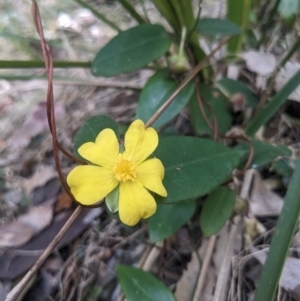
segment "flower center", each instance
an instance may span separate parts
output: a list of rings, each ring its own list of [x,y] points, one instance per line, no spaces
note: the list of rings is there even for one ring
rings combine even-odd
[[[133,181],[136,179],[137,171],[136,167],[137,167],[135,163],[127,159],[126,159],[121,155],[119,155],[119,158],[116,164],[113,169],[114,173],[115,173],[115,177],[118,181],[123,182],[129,181]]]

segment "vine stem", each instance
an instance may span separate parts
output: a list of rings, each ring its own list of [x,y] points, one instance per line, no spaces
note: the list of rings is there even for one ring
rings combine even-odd
[[[172,102],[175,98],[186,85],[192,80],[205,65],[221,47],[227,43],[227,41],[232,37],[230,36],[221,40],[221,41],[217,46],[216,48],[212,50],[210,54],[208,55],[194,67],[191,71],[186,77],[180,84],[178,87],[166,101],[156,112],[149,120],[146,124],[145,126],[148,127],[152,125],[161,115],[164,111]]]

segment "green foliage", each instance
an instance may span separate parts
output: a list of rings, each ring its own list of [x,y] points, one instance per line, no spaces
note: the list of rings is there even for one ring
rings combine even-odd
[[[282,144],[276,145],[275,146],[269,143],[264,142],[259,140],[252,140],[253,145],[254,149],[254,154],[253,158],[251,162],[251,166],[254,168],[258,168],[262,167],[267,164],[272,162],[273,160],[279,156],[291,156],[292,152],[288,147]],[[240,167],[244,166],[248,158],[249,154],[250,145],[246,142],[244,142],[236,147],[236,149],[243,150],[247,150],[247,151],[244,157],[241,161],[241,163]]]
[[[83,144],[87,142],[95,142],[97,136],[100,132],[101,131],[107,128],[113,129],[115,133],[118,138],[120,136],[118,124],[110,117],[106,115],[97,115],[99,116],[90,117],[92,118],[88,119],[77,133],[75,137],[74,147],[74,151],[77,157],[81,159],[86,160],[80,156],[78,152],[78,148]]]
[[[119,265],[117,268],[117,274],[121,284],[122,289],[127,300],[134,301],[156,301],[160,300],[167,301],[176,301],[176,299],[170,290],[160,281],[152,275],[140,269],[134,267],[123,265]]]
[[[171,44],[171,41],[169,36],[163,27],[159,25],[143,24],[120,33],[115,37],[98,52],[92,63],[92,73],[96,76],[112,77],[124,73],[130,72],[146,66],[148,64],[164,55],[168,50]]]
[[[217,119],[218,129],[218,133],[224,134],[230,129],[232,122],[232,117],[229,108],[227,100],[217,90],[210,87],[206,85],[200,84],[199,88],[202,97],[204,101],[203,107],[205,114],[211,125],[214,125],[212,111]],[[213,136],[213,130],[209,126],[206,121],[200,109],[198,101],[196,95],[194,94],[190,102],[190,110],[191,120],[195,133],[200,136],[206,135]]]
[[[156,242],[162,240],[168,237],[184,225],[193,215],[195,211],[196,205],[195,200],[189,200],[185,201],[172,204],[159,204],[156,212],[153,216],[149,218],[148,222],[149,228],[150,242]]]
[[[295,161],[291,159],[287,158],[283,158],[285,159],[276,160],[278,161],[273,162],[272,167],[276,172],[278,174],[285,177],[291,177],[293,173],[295,165]]]
[[[227,19],[232,22],[236,24],[241,28],[242,32],[240,35],[235,36],[228,42],[227,47],[229,54],[233,54],[234,55],[241,51],[245,34],[248,24],[249,17],[252,1],[253,0],[238,0],[240,1],[232,0],[227,0]]]
[[[231,174],[234,168],[238,166],[239,160],[243,155],[245,151],[235,150],[231,149],[213,141],[207,139],[203,139],[192,137],[168,137],[162,138],[157,149],[153,154],[161,160],[165,168],[165,173],[164,184],[169,195],[165,198],[158,197],[158,200],[167,203],[179,201],[198,197],[207,193],[224,182]]]
[[[265,107],[250,121],[245,130],[245,133],[250,136],[253,136],[258,130],[262,126],[270,120],[284,103],[290,94],[298,87],[300,80],[300,71],[297,71],[281,89],[278,93],[273,96]]]
[[[197,23],[196,29],[200,34],[210,36],[219,36],[236,35],[241,33],[241,31],[239,27],[234,23],[230,22],[230,21],[225,19],[209,18],[201,18]]]
[[[136,118],[142,119],[146,123],[165,102],[177,88],[177,83],[169,75],[169,71],[165,69],[156,72],[148,81],[144,87],[142,91],[138,105],[136,114]],[[153,127],[158,128],[162,126],[174,118],[186,106],[190,99],[194,90],[192,81],[184,88],[158,119],[154,122]]]
[[[200,219],[200,225],[203,232],[206,237],[210,236],[217,233],[224,225],[227,220],[229,219],[233,212],[233,208],[237,197],[234,191],[226,187],[219,187],[212,191],[209,195],[205,201],[201,212]]]
[[[299,0],[281,0],[278,7],[278,11],[280,15],[285,21],[289,23],[295,20],[295,17],[299,10]]]
[[[160,25],[147,23],[148,18],[136,9],[134,1],[118,0],[121,6],[138,25],[124,31],[118,26],[83,0],[74,0],[79,4],[88,9],[99,19],[118,32],[95,56],[92,62],[55,61],[54,67],[69,68],[78,67],[89,68],[94,76],[111,77],[145,68],[154,68],[155,72],[142,89],[137,106],[135,118],[148,122],[186,80],[190,80],[151,126],[160,131],[160,142],[153,155],[162,161],[165,171],[163,182],[168,194],[166,198],[153,194],[157,202],[157,212],[148,219],[149,239],[154,243],[167,238],[191,220],[195,212],[197,198],[207,195],[200,213],[200,226],[206,237],[216,234],[232,215],[237,195],[224,184],[231,180],[234,169],[241,169],[249,159],[250,149],[248,142],[242,143],[229,132],[233,124],[239,126],[250,138],[274,116],[285,103],[290,94],[298,87],[300,80],[300,71],[294,74],[281,90],[277,93],[259,110],[257,97],[243,81],[224,78],[216,81],[208,55],[200,45],[199,41],[201,36],[208,36],[210,41],[233,35],[227,44],[228,59],[239,59],[245,38],[252,47],[260,48],[264,44],[274,22],[280,16],[285,22],[292,24],[299,9],[299,0],[274,0],[266,11],[267,19],[262,21],[255,16],[252,0],[227,0],[227,19],[201,18],[201,7],[196,19],[192,0],[151,0],[162,16],[161,24],[170,23],[167,29]],[[269,301],[273,298],[291,239],[299,216],[300,206],[300,160],[295,169],[293,160],[286,157],[291,155],[291,150],[284,145],[276,145],[253,139],[254,155],[249,168],[261,168],[269,164],[277,174],[282,176],[282,182],[288,183],[293,175],[271,247],[271,251],[260,282],[255,301]],[[128,301],[175,301],[175,297],[167,287],[152,275],[137,268],[121,265],[116,269],[123,291]],[[78,147],[87,142],[94,142],[99,132],[107,128],[113,129],[117,137],[127,129],[127,125],[120,126],[109,116],[100,115],[89,118],[76,135],[74,146],[75,156],[84,160],[78,153]],[[110,215],[119,220],[118,210],[119,204],[119,186],[107,195],[105,204]],[[0,63],[0,68],[44,68],[44,61],[2,61]],[[241,113],[234,114],[232,109],[233,97],[240,93],[245,99],[245,108],[252,108],[245,113],[241,105]],[[171,121],[185,108],[189,108],[189,116],[184,129]],[[298,39],[278,64],[278,69],[283,67],[299,47],[300,39]],[[30,80],[30,76],[20,74],[14,76],[2,74],[2,78]],[[208,137],[207,139],[179,135],[183,132]],[[199,84],[201,110],[195,91],[195,83]],[[220,142],[227,133],[226,141],[231,147],[225,146]],[[248,111],[255,111],[252,120],[248,121]],[[199,62],[203,63],[201,71],[193,69]],[[213,128],[215,116],[218,126],[217,131]],[[256,26],[261,26],[262,30],[256,37],[257,30]],[[98,297],[101,288],[97,288],[94,295]],[[3,183],[3,175],[0,174],[0,188]],[[217,141],[211,141],[216,131],[219,135],[213,138]],[[232,148],[234,141],[241,143]]]
[[[246,101],[246,106],[247,106],[251,108],[255,108],[256,107],[258,103],[258,99],[254,96],[253,92],[242,82],[235,80],[234,80],[227,78],[222,78],[222,79],[215,83],[215,85],[225,96],[229,98],[235,94],[240,93],[245,97]]]

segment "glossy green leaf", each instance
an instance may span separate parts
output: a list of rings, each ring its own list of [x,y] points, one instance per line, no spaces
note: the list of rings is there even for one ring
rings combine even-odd
[[[273,162],[272,167],[273,170],[278,174],[285,177],[289,177],[292,176],[295,166],[295,160],[287,158],[284,158]]]
[[[153,216],[148,219],[149,231],[150,238],[151,242],[156,242],[164,239],[168,237],[175,232],[185,224],[193,215],[195,211],[196,205],[195,200],[188,200],[172,204],[158,204],[157,211]]]
[[[128,301],[176,301],[175,297],[169,289],[161,281],[156,278],[151,274],[140,269],[130,266],[122,265],[117,266],[117,273],[123,292],[126,297]]]
[[[299,10],[299,0],[281,0],[278,7],[278,11],[281,17],[286,20],[289,21],[294,19]]]
[[[293,153],[292,152],[288,147],[282,144],[276,145],[275,146],[269,143],[264,142],[259,140],[252,140],[254,148],[254,155],[252,160],[251,165],[254,168],[258,168],[272,162],[273,160],[279,156],[289,156]],[[245,142],[236,147],[236,149],[242,150],[246,150],[247,152],[244,157],[241,161],[241,163],[240,167],[243,167],[246,162],[248,158],[250,148],[249,143]]]
[[[169,75],[167,70],[160,70],[153,75],[148,81],[144,87],[141,94],[137,109],[136,118],[142,119],[145,122],[147,122],[165,102],[171,95],[176,89],[178,85]],[[178,95],[155,122],[152,126],[157,129],[173,119],[186,106],[190,99],[193,93],[194,87],[191,81]]]
[[[294,74],[289,80],[281,89],[280,91],[273,96],[270,100],[255,116],[249,123],[245,129],[245,133],[250,136],[253,136],[257,132],[259,128],[270,120],[278,111],[280,107],[284,104],[291,93],[298,87],[300,80],[300,70]]]
[[[133,71],[143,67],[155,60],[159,58],[167,52],[171,44],[171,40],[168,34],[161,25],[143,24],[127,30],[120,33],[115,37],[99,51],[92,63],[92,73],[96,76],[112,77],[124,73]]]
[[[246,99],[247,106],[252,108],[256,107],[258,103],[258,99],[257,99],[249,88],[243,83],[239,81],[234,80],[227,78],[222,78],[222,79],[215,83],[215,87],[217,88],[228,98],[237,93],[240,93],[244,95]]]
[[[201,96],[210,107],[213,111],[217,120],[218,126],[218,133],[224,134],[230,129],[232,122],[232,116],[229,110],[228,102],[220,92],[213,88],[205,85],[201,83],[200,90]],[[213,132],[206,122],[200,109],[195,92],[190,102],[190,110],[191,120],[194,130],[197,135],[208,135],[213,136]],[[213,117],[211,111],[207,105],[203,104],[204,109],[206,113],[206,117],[210,120],[211,125],[213,125]]]
[[[100,132],[106,128],[111,128],[116,134],[118,138],[119,136],[119,127],[117,123],[110,117],[106,115],[99,115],[89,118],[77,133],[75,137],[74,147],[74,151],[77,157],[82,158],[80,159],[86,160],[80,156],[78,152],[78,148],[83,144],[87,142],[95,142],[96,138]]]
[[[284,204],[279,217],[272,240],[266,261],[263,267],[263,271],[259,280],[254,299],[254,301],[267,301],[274,300],[282,270],[283,270],[284,264],[296,229],[299,223],[300,203],[300,159],[298,158],[295,170],[291,179],[285,198]]]
[[[157,149],[153,154],[162,161],[165,168],[165,177],[163,181],[168,194],[166,198],[157,197],[157,200],[167,203],[196,198],[209,192],[216,187],[229,178],[233,170],[238,164],[240,159],[243,155],[245,151],[231,149],[211,140],[192,137],[167,137],[161,139]]]
[[[203,232],[206,237],[210,236],[217,233],[224,225],[227,220],[229,219],[232,214],[234,205],[236,200],[236,195],[234,191],[226,187],[219,187],[209,194],[209,195],[205,201],[201,212],[200,219],[200,225]]]
[[[230,22],[230,21],[225,19],[211,18],[202,18],[197,22],[196,29],[199,33],[203,35],[214,36],[224,36],[240,34],[241,32],[240,28],[234,23]]]

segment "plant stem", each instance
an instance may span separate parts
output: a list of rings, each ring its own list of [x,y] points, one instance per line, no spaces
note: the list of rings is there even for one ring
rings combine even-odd
[[[300,207],[300,157],[297,162],[296,167],[290,182],[283,207],[278,220],[273,238],[270,246],[270,250],[268,255],[260,278],[255,296],[254,301],[273,301],[279,281],[293,236],[298,222]]]
[[[140,3],[142,7],[145,19],[146,19],[147,23],[151,23],[150,20],[149,15],[148,17],[147,11],[145,5],[145,1],[143,0],[139,0]]]
[[[53,78],[53,85],[61,85],[65,86],[66,85],[89,86],[103,87],[108,88],[108,87],[113,88],[127,89],[140,91],[142,89],[142,85],[138,84],[133,81],[127,81],[105,80],[102,79],[100,80],[92,78],[91,79],[79,78],[74,78],[58,76]],[[38,81],[47,83],[48,81],[47,76],[27,75],[18,75],[4,74],[0,74],[0,79],[4,79],[10,81],[14,81],[18,80],[23,81],[37,80]]]
[[[180,84],[176,90],[173,93],[148,121],[145,126],[148,127],[152,125],[159,117],[171,103],[183,88],[192,80],[205,65],[212,57],[231,37],[227,37],[221,40],[221,41],[215,49],[200,62],[196,65],[186,77]]]
[[[15,69],[36,68],[45,68],[45,63],[44,61],[36,60],[6,60],[0,60],[0,69]],[[57,68],[91,68],[91,62],[89,61],[57,61],[55,62],[54,63],[54,67]]]
[[[126,10],[131,16],[134,19],[140,24],[146,23],[145,22],[145,21],[136,10],[127,0],[118,0],[118,1]]]
[[[108,25],[115,30],[119,32],[122,30],[115,24],[111,21],[109,20],[102,14],[96,10],[94,8],[84,1],[80,0],[73,0],[76,2],[83,7],[84,7],[91,11],[94,15],[96,17],[100,20],[107,24]]]

